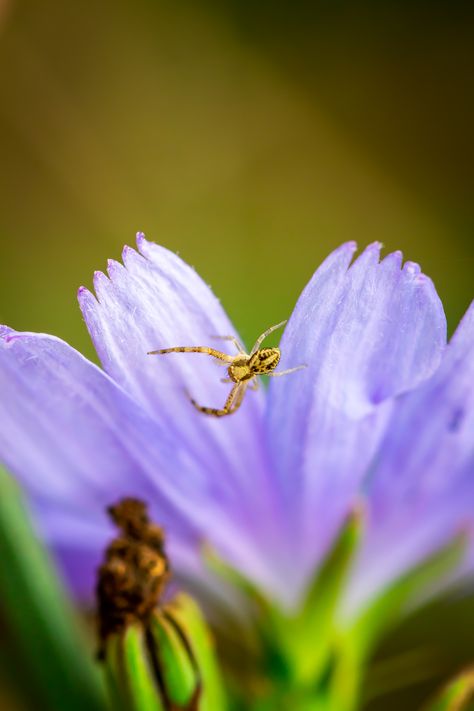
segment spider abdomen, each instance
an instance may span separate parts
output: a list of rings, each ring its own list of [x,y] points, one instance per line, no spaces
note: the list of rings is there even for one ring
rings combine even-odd
[[[279,348],[273,347],[275,348],[263,348],[254,353],[249,360],[248,366],[253,375],[262,374],[266,374],[273,371],[277,366],[281,356]]]

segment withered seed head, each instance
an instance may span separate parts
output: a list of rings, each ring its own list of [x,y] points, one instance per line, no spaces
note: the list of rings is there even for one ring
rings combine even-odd
[[[169,563],[164,548],[164,534],[162,529],[149,521],[146,504],[138,499],[125,498],[109,508],[108,513],[121,532],[119,536],[112,541],[105,551],[105,559],[98,571],[97,592],[99,633],[101,647],[99,653],[101,657],[105,640],[110,634],[121,631],[130,624],[138,620],[145,622],[159,602],[169,577]]]

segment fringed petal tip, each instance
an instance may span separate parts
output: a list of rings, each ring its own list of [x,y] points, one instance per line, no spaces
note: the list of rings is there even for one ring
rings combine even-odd
[[[328,259],[338,258],[342,255],[352,255],[356,252],[358,248],[358,244],[355,240],[351,240],[342,244],[338,247],[329,255]]]
[[[419,276],[421,281],[427,280],[430,281],[428,277],[422,273],[421,268],[419,264],[410,260],[403,261],[403,253],[400,249],[390,252],[386,255],[382,257],[381,253],[385,246],[381,241],[375,241],[367,246],[360,254],[357,260],[370,262],[374,264],[378,263],[387,266],[392,264],[397,266],[406,274],[414,277]],[[342,249],[353,244],[357,248],[357,242],[349,242],[342,245]],[[334,250],[333,254],[337,254],[341,248]],[[355,261],[350,267],[354,267]]]
[[[403,268],[406,273],[414,276],[420,274],[421,272],[421,268],[419,264],[411,261],[406,261]]]
[[[422,273],[420,265],[418,263],[408,260],[403,262],[403,253],[400,249],[389,253],[386,256],[380,255],[385,246],[382,242],[378,241],[369,244],[365,248],[354,261],[347,261],[348,257],[354,255],[358,249],[358,245],[356,241],[352,240],[342,244],[332,252],[323,264],[329,266],[333,263],[338,264],[345,261],[347,270],[351,271],[356,264],[363,264],[367,267],[381,265],[388,267],[392,265],[398,267],[406,277],[409,276],[416,278],[416,282],[425,283],[431,283],[431,279],[426,275]],[[141,242],[154,247],[154,243],[147,241],[141,232]]]
[[[113,259],[107,259],[107,271],[95,270],[93,277],[93,291],[82,285],[77,292],[77,297],[81,306],[85,303],[92,303],[91,298],[100,302],[101,296],[105,297],[108,284],[119,279],[125,270],[132,271],[146,265],[148,261],[154,262],[156,266],[160,257],[163,261],[163,266],[166,270],[168,263],[181,261],[178,255],[162,246],[146,239],[144,232],[140,231],[136,233],[136,249],[128,245],[123,246],[121,254],[121,261]],[[347,243],[344,247],[353,245],[352,250],[356,248],[354,243]],[[187,269],[193,269],[186,264]]]
[[[107,273],[109,277],[112,281],[119,276],[125,267],[122,263],[116,260],[112,259],[107,259]]]
[[[77,292],[77,299],[81,310],[85,318],[85,314],[89,312],[97,306],[98,302],[96,297],[94,293],[84,286],[80,286]]]
[[[140,231],[136,233],[136,244],[138,251],[142,256],[146,257],[147,253],[151,248],[155,247],[159,247],[159,245],[147,239],[144,232]],[[162,246],[161,249],[165,249]]]
[[[374,241],[368,245],[367,246],[364,251],[369,252],[373,252],[379,254],[381,254],[380,253],[384,246],[382,242],[378,241]]]
[[[430,278],[422,272],[419,264],[410,260],[403,261],[403,252],[400,250],[396,250],[382,257],[381,252],[385,246],[381,241],[375,241],[367,246],[360,254],[356,261],[351,264],[349,270],[360,260],[364,262],[375,264],[379,264],[387,266],[392,264],[397,266],[406,276],[416,277],[416,281],[422,283],[431,282]],[[357,244],[354,240],[343,244],[333,252],[331,256],[337,255],[341,252],[357,251]]]
[[[138,251],[143,257],[148,258],[154,253],[160,253],[177,258],[177,254],[163,246],[151,240],[147,239],[144,232],[140,231],[136,233],[136,244]]]
[[[141,246],[142,245],[148,243],[148,240],[147,240],[144,232],[139,230],[136,234],[136,243],[139,250],[140,250]]]

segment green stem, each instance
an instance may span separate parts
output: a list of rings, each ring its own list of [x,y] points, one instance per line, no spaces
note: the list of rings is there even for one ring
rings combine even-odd
[[[10,476],[0,468],[0,599],[8,631],[14,642],[11,648],[13,663],[18,669],[19,693],[26,693],[31,684],[35,685],[41,700],[36,699],[36,705],[59,711],[81,711],[86,708],[91,711],[101,711],[104,707],[99,672],[94,666],[92,649],[82,636],[78,621],[57,576],[54,566],[32,529],[17,486]]]

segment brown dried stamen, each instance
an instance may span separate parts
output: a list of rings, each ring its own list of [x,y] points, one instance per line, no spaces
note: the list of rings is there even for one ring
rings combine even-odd
[[[110,634],[120,632],[130,624],[138,620],[146,622],[159,601],[169,578],[169,563],[164,548],[164,534],[162,529],[149,520],[146,504],[138,499],[126,498],[109,508],[108,513],[121,532],[110,544],[105,551],[105,559],[98,571],[98,581],[96,591],[98,603],[98,617],[100,644],[99,656],[102,656],[104,642]]]

